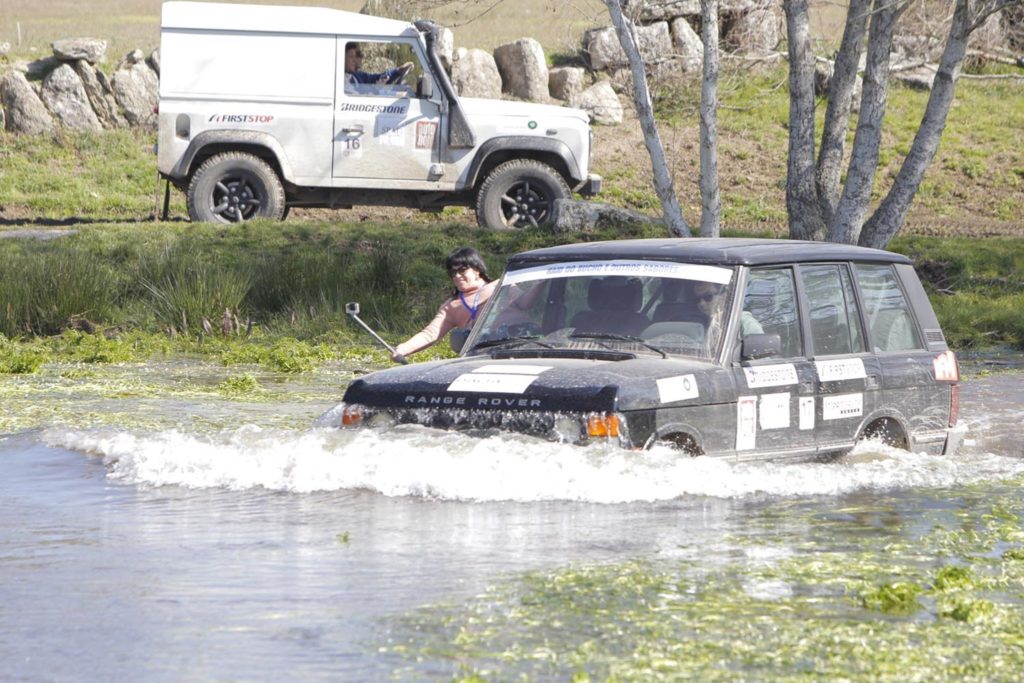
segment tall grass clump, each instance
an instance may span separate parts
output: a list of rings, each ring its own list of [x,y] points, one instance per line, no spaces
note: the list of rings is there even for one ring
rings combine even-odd
[[[284,314],[314,318],[318,315],[343,314],[345,301],[358,291],[359,286],[353,274],[354,260],[352,252],[333,246],[327,246],[322,249],[307,249],[290,251],[283,254],[265,254],[260,258],[255,279],[248,300],[253,309],[272,314]]]
[[[245,264],[230,264],[214,255],[205,255],[187,246],[180,248],[172,247],[140,265],[140,281],[147,294],[146,304],[162,328],[174,333],[191,334],[209,333],[220,328],[225,318],[232,322],[245,316],[244,304],[253,282],[252,270]]]
[[[363,285],[360,289],[366,300],[365,312],[362,317],[373,325],[386,330],[396,330],[396,321],[407,318],[409,307],[409,292],[412,287],[408,277],[409,263],[406,257],[383,242],[376,242],[369,245],[355,273]]]
[[[88,250],[73,246],[66,249],[9,253],[0,276],[0,332],[8,336],[57,334],[64,329],[82,324],[88,326],[87,320],[105,320],[118,297],[119,279],[115,272]]]

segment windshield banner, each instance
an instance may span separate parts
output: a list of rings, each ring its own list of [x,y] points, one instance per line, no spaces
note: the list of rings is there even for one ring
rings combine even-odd
[[[507,271],[504,277],[505,285],[545,279],[576,277],[602,277],[613,276],[636,277],[656,277],[703,281],[724,285],[729,282],[733,273],[732,269],[716,266],[657,261],[625,260],[565,262],[528,268],[520,270]]]

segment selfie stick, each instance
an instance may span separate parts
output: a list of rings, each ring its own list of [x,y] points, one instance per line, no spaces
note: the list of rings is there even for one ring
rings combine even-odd
[[[407,364],[408,362],[404,356],[397,354],[394,348],[390,345],[363,321],[359,318],[360,306],[358,302],[348,302],[345,306],[345,312],[367,331],[373,338],[388,350],[396,361],[402,364]]]

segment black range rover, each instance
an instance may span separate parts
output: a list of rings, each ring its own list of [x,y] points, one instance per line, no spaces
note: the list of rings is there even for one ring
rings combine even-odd
[[[457,358],[399,367],[370,374],[350,384],[337,417],[344,427],[417,423],[442,429],[509,430],[577,443],[611,440],[631,449],[665,442],[695,454],[748,458],[812,457],[849,450],[859,439],[878,437],[893,445],[917,451],[953,453],[965,433],[957,425],[959,368],[910,261],[900,254],[845,245],[781,240],[686,238],[574,244],[525,252],[512,257],[498,288]]]

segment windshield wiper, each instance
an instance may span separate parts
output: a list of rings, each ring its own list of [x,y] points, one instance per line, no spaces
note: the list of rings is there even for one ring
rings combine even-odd
[[[522,335],[490,340],[485,340],[475,344],[472,348],[477,349],[511,345],[519,346],[527,343],[531,343],[550,349],[556,348],[550,344],[541,341],[538,337],[526,335]]]
[[[639,344],[650,350],[657,352],[664,358],[668,358],[667,353],[661,349],[648,343],[639,337],[631,335],[604,333],[582,332],[570,334],[570,338],[581,339],[606,340],[625,341]],[[610,348],[603,344],[602,344],[606,348]]]

